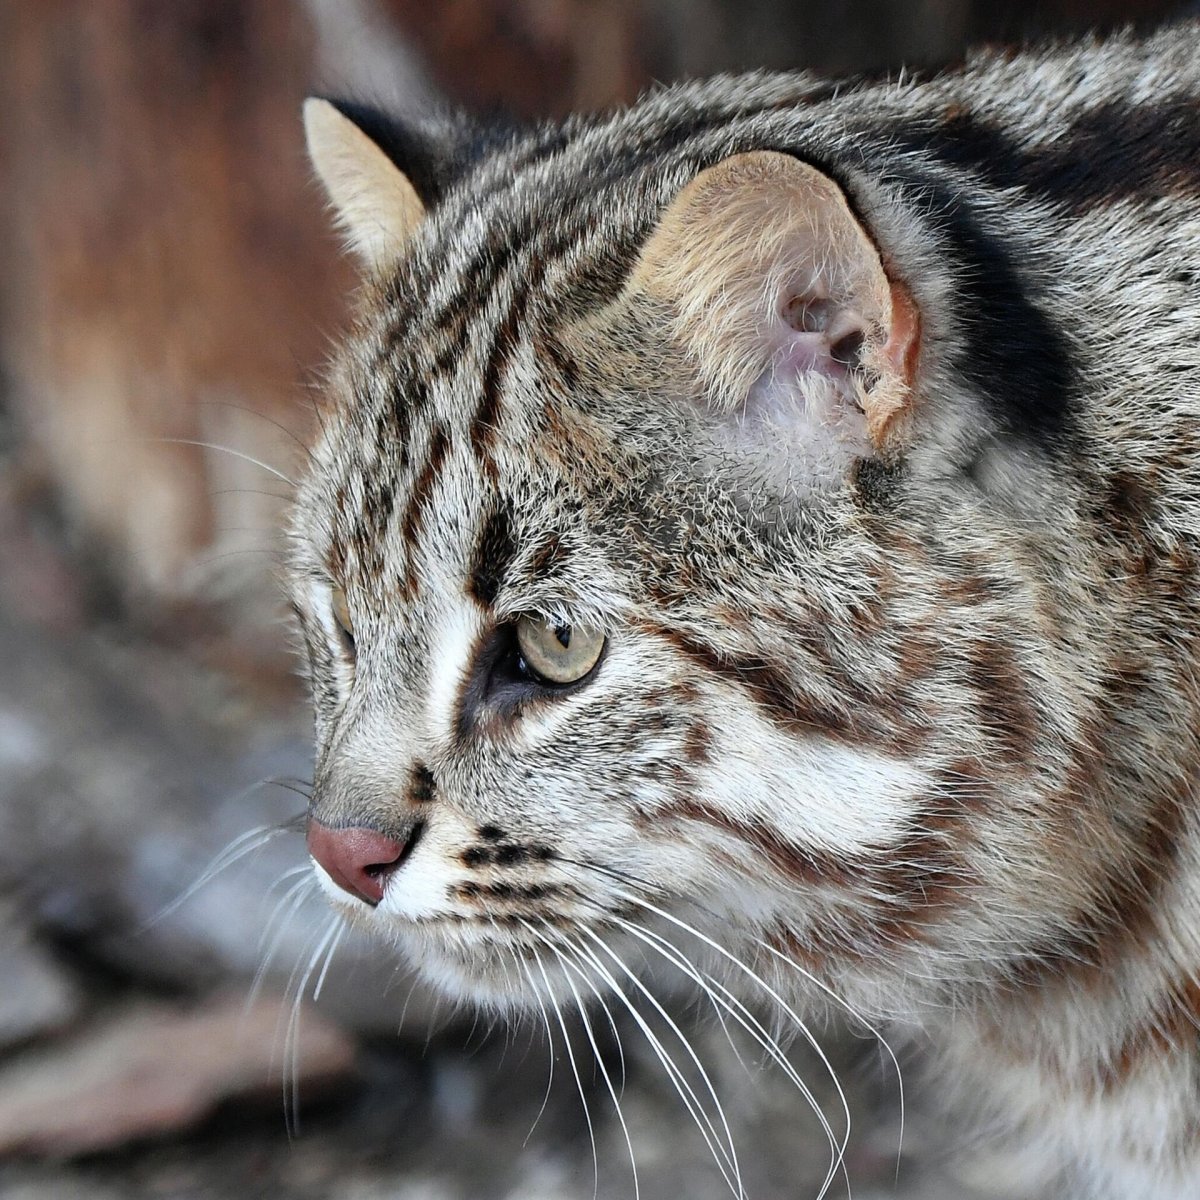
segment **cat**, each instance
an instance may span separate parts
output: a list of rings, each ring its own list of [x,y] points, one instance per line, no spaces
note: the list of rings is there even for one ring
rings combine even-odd
[[[427,979],[455,997],[508,1012],[635,988],[625,962],[672,963],[752,1033],[755,1008],[841,1010],[896,1037],[928,1040],[940,1097],[1059,1172],[1053,1195],[1181,1200],[1200,1193],[1200,24],[973,59],[936,78],[833,83],[805,74],[753,74],[661,87],[626,110],[524,129],[485,130],[455,116],[403,121],[362,106],[312,98],[304,110],[310,156],[366,277],[356,319],[330,371],[326,420],[294,504],[289,581],[310,671],[318,750],[307,842],[322,887],[346,918],[403,944]]]

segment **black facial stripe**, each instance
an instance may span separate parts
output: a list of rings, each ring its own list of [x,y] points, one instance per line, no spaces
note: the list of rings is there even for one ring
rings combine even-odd
[[[501,411],[502,388],[508,365],[517,345],[520,325],[528,299],[529,291],[523,288],[514,295],[494,338],[482,379],[479,402],[470,426],[470,443],[479,461],[486,467],[491,467],[490,449]]]
[[[428,804],[435,798],[436,790],[434,775],[425,764],[418,762],[413,767],[410,780],[409,791],[409,798],[411,802],[418,804]]]
[[[446,304],[439,310],[430,323],[442,336],[443,344],[434,361],[434,372],[440,375],[459,359],[472,332],[469,315],[480,310],[483,298],[494,290],[516,254],[518,242],[512,230],[502,229],[503,236],[494,235],[478,248],[470,261],[460,270],[458,286]]]
[[[449,437],[444,426],[439,422],[434,427],[430,440],[430,446],[426,462],[413,485],[402,525],[403,538],[407,554],[405,593],[410,596],[416,592],[415,550],[420,536],[425,511],[430,501],[449,449]]]
[[[467,882],[457,886],[453,891],[462,898],[471,899],[487,898],[503,900],[534,901],[561,894],[568,890],[564,884],[542,883],[523,885],[504,882],[487,885],[474,882]]]
[[[395,500],[394,492],[389,475],[380,472],[363,477],[363,497],[361,519],[354,535],[356,541],[361,544],[376,544],[383,537],[393,513]]]
[[[556,857],[552,848],[544,844],[536,843],[526,844],[511,843],[499,845],[477,845],[469,847],[460,854],[460,862],[469,867],[476,867],[488,865],[503,866],[518,866],[532,861],[541,862],[550,861]]]
[[[454,272],[459,283],[447,302],[436,312],[422,316],[424,328],[437,333],[442,344],[434,360],[434,373],[439,375],[458,361],[467,342],[479,332],[471,328],[470,315],[486,308],[486,299],[503,287],[509,288],[509,311],[502,325],[512,325],[511,342],[520,316],[513,318],[512,309],[523,307],[527,297],[536,291],[547,267],[577,246],[581,231],[572,212],[572,197],[565,195],[540,212],[536,224],[530,217],[517,226],[500,220],[464,266]],[[501,344],[505,339],[497,335],[494,346]]]

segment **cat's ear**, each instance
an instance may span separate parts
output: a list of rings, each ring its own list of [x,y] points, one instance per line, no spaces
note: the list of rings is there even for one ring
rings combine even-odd
[[[439,143],[445,131],[431,126],[399,123],[366,106],[309,97],[303,108],[308,153],[352,248],[370,270],[382,270],[399,259],[409,238],[449,183],[456,169],[451,138]]]
[[[853,211],[842,189],[826,174],[790,155],[766,151],[737,154],[699,173],[672,201],[645,243],[627,286],[627,297],[641,295],[672,316],[673,332],[701,373],[706,401],[740,443],[777,440],[809,446],[826,469],[838,470],[850,455],[881,450],[903,425],[913,381],[919,338],[919,315],[907,289],[889,279],[877,247]]]

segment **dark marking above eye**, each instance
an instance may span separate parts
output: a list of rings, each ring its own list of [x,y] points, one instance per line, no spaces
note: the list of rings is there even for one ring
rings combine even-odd
[[[460,856],[461,861],[468,867],[475,867],[492,862],[492,853],[488,848],[476,846],[464,850]]]
[[[478,833],[481,838],[488,841],[502,841],[505,837],[505,831],[496,825],[488,824],[479,828]]]
[[[473,598],[485,607],[490,607],[495,601],[516,552],[511,506],[507,500],[500,500],[484,520],[473,554],[468,589]]]
[[[496,848],[495,857],[495,862],[500,865],[513,865],[521,863],[527,860],[529,856],[529,851],[527,847],[520,845],[507,845]]]

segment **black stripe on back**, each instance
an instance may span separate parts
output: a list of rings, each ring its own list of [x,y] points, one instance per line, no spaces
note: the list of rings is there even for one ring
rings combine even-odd
[[[1162,194],[1200,195],[1200,101],[1187,97],[1168,98],[1149,106],[1113,102],[1087,112],[1061,130],[1052,143],[1023,148],[1002,130],[962,111],[925,134],[902,133],[902,143],[929,151],[945,162],[968,169],[992,186],[1017,187],[1059,204],[1075,214],[1129,197],[1153,198]]]
[[[957,371],[990,402],[994,415],[1009,432],[1052,452],[1063,450],[1079,437],[1074,408],[1075,372],[1068,340],[1028,295],[1027,288],[1001,236],[984,228],[964,197],[940,180],[906,166],[895,166],[890,173],[919,197],[923,216],[944,239],[957,262],[956,321],[967,343]]]

